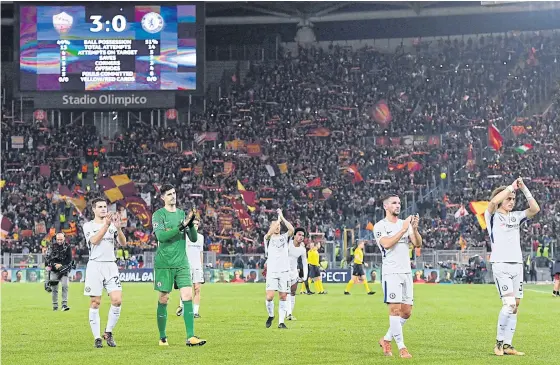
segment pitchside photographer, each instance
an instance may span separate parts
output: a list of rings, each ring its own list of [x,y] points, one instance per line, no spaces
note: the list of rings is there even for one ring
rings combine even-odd
[[[51,246],[47,255],[46,264],[46,271],[45,290],[48,292],[52,292],[53,308],[54,312],[58,310],[58,293],[59,281],[62,285],[62,311],[67,311],[71,309],[68,306],[68,286],[69,280],[68,275],[75,266],[74,262],[72,260],[72,253],[70,245],[66,243],[66,241],[64,233],[58,233],[56,236],[56,241]]]

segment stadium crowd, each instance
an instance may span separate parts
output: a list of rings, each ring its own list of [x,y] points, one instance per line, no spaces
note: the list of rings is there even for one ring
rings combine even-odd
[[[513,181],[519,174],[526,179],[542,208],[542,214],[527,227],[527,241],[535,248],[552,244],[560,223],[559,194],[551,178],[560,175],[560,138],[557,134],[558,99],[545,113],[533,109],[551,100],[550,81],[557,77],[556,53],[560,50],[560,39],[555,36],[514,34],[461,41],[419,42],[413,50],[398,49],[390,55],[368,47],[356,51],[341,47],[299,49],[296,55],[286,50],[277,61],[252,64],[245,78],[236,77],[229,94],[219,100],[208,100],[204,114],[193,115],[191,124],[155,128],[139,121],[113,137],[108,154],[98,156],[100,178],[126,173],[155,210],[162,205],[157,196],[158,185],[168,181],[177,187],[180,207],[195,207],[201,212],[207,248],[231,255],[251,254],[257,262],[263,251],[260,240],[268,228],[270,214],[280,207],[294,224],[325,235],[326,240],[340,240],[343,228],[353,228],[362,238],[371,239],[371,231],[365,228],[382,217],[381,197],[393,191],[406,200],[406,213],[421,212],[421,230],[426,248],[459,249],[461,236],[468,247],[487,246],[487,237],[472,213],[456,219],[455,212],[472,201],[487,200],[492,186]],[[99,185],[81,186],[77,177],[88,149],[104,142],[95,131],[72,127],[46,128],[43,124],[23,121],[3,110],[2,158],[2,214],[11,222],[2,249],[6,252],[40,252],[49,229],[67,228],[91,214],[87,209],[77,213],[72,204],[54,200],[61,184],[87,198],[102,195]],[[131,256],[154,247],[153,239],[138,239],[151,232],[129,212],[127,228]],[[487,148],[489,122],[497,126],[506,138],[499,153]],[[232,209],[232,201],[256,208],[249,211],[251,222],[243,224]],[[88,255],[79,229],[70,238],[77,256]],[[11,149],[11,136],[24,136],[23,149]],[[239,188],[255,193],[255,202],[240,199]],[[533,146],[525,155],[515,151],[515,147],[529,143]],[[366,253],[378,252],[372,243],[366,245]]]

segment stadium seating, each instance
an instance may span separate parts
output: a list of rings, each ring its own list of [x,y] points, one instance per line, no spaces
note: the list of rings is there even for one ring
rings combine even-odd
[[[253,64],[246,78],[233,84],[227,97],[207,103],[205,114],[196,116],[191,127],[156,128],[139,122],[115,138],[109,158],[99,161],[103,176],[125,173],[137,184],[138,192],[149,193],[154,210],[162,205],[156,194],[158,184],[169,182],[177,186],[181,208],[195,206],[202,212],[203,228],[208,236],[206,245],[221,243],[222,253],[258,255],[260,242],[274,210],[280,206],[293,224],[324,233],[328,239],[340,239],[341,229],[352,228],[371,239],[367,226],[382,217],[381,197],[389,191],[406,198],[406,213],[422,213],[421,231],[427,248],[454,249],[460,247],[460,235],[468,247],[484,247],[488,239],[472,214],[458,220],[453,215],[461,205],[468,206],[470,201],[486,200],[493,185],[512,181],[518,176],[540,180],[528,182],[544,211],[526,230],[531,242],[549,243],[560,222],[559,191],[551,188],[550,177],[560,176],[557,100],[546,113],[533,109],[550,100],[550,75],[557,75],[556,55],[560,40],[536,35],[470,39],[466,41],[443,41],[436,44],[419,44],[414,51],[385,54],[366,48],[356,51],[335,46],[330,49],[299,49],[297,56],[285,51],[279,61]],[[20,252],[25,246],[32,252],[40,252],[44,234],[35,232],[36,224],[42,219],[46,229],[61,227],[59,215],[73,216],[71,206],[53,202],[50,195],[56,192],[60,183],[73,189],[85,149],[97,143],[95,130],[85,133],[79,127],[47,130],[26,120],[21,124],[4,110],[2,144],[3,197],[2,213],[12,224],[3,251]],[[230,208],[241,187],[256,194],[256,202],[244,202],[257,208],[250,212],[255,229],[245,230]],[[487,124],[494,124],[507,136],[500,154],[487,148]],[[7,149],[12,135],[24,135],[26,145],[32,137],[33,148]],[[129,219],[128,239],[135,240],[135,232],[143,229],[136,219]],[[72,240],[78,254],[85,249],[80,230]],[[515,152],[515,147],[530,143],[533,147],[526,155]],[[154,247],[150,240],[133,249],[133,254]],[[89,191],[80,192],[87,198],[101,193],[96,185]],[[51,172],[49,177],[41,176],[40,167],[48,162]],[[525,129],[511,134],[510,123]],[[472,164],[466,166],[472,145]],[[366,252],[375,252],[376,248],[370,245]]]

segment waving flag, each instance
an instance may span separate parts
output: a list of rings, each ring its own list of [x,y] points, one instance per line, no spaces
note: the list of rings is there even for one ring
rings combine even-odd
[[[457,220],[458,219],[462,217],[468,216],[469,214],[468,212],[462,204],[461,207],[455,212],[454,216]]]
[[[488,206],[489,202],[490,201],[473,201],[469,203],[469,206],[471,210],[476,217],[482,229],[485,230],[487,227],[484,217],[484,213]]]
[[[322,178],[318,177],[308,182],[307,187],[309,188],[316,187],[320,187],[321,185],[321,179]]]
[[[237,184],[238,191],[242,197],[249,210],[252,212],[256,210],[256,193],[251,191],[247,191],[240,181],[238,179]]]
[[[111,203],[120,200],[124,199],[125,197],[137,195],[137,192],[134,184],[125,173],[122,175],[115,175],[108,178],[100,179],[98,183]]]
[[[147,228],[151,226],[151,214],[147,204],[142,198],[136,197],[127,197],[124,201],[124,205],[126,209],[133,213],[140,221],[143,227]]]
[[[276,173],[274,169],[271,165],[267,164],[265,167],[270,177],[275,177],[276,175]]]
[[[255,225],[254,222],[250,216],[244,208],[242,204],[238,202],[234,199],[232,199],[232,206],[237,215],[238,218],[243,230],[248,231],[252,229]]]
[[[349,166],[347,170],[348,172],[354,176],[352,182],[354,183],[358,183],[364,181],[364,180],[358,169],[357,165],[356,164],[352,164],[354,165]]]
[[[422,165],[419,163],[415,161],[409,161],[411,162],[407,162],[407,165],[408,171],[412,172],[416,172],[421,170],[422,169]]]
[[[515,151],[521,154],[523,154],[527,152],[533,148],[534,147],[530,144],[524,144],[515,148]]]
[[[283,162],[285,163],[282,163],[278,164],[278,168],[281,174],[286,174],[288,171],[288,167],[287,163]]]
[[[84,197],[79,194],[74,194],[68,187],[64,185],[60,185],[58,189],[58,194],[61,199],[72,204],[80,214],[86,209],[87,204]]]
[[[388,105],[386,101],[384,100],[380,100],[373,108],[371,112],[373,119],[378,123],[384,127],[386,127],[392,120],[392,115]]]
[[[516,137],[522,134],[528,133],[525,127],[520,125],[518,126],[511,126],[511,129],[514,134]]]
[[[13,225],[10,219],[1,215],[0,214],[1,225],[1,229],[0,234],[1,238],[6,238],[8,235]]]
[[[496,151],[498,151],[502,148],[503,144],[503,138],[499,131],[494,125],[490,124],[488,128],[489,147],[490,146],[491,147]]]

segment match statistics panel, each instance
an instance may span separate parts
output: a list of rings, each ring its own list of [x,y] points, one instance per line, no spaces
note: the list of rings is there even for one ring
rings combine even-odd
[[[116,5],[92,2],[91,4],[62,6],[23,4],[19,6],[19,91],[28,92],[56,91],[73,92],[96,91],[144,91],[157,90],[180,91],[200,91],[202,87],[204,55],[204,12],[203,3],[194,4],[184,3],[173,5],[137,5],[127,2]]]

